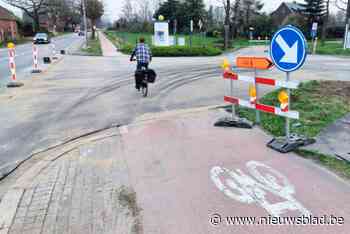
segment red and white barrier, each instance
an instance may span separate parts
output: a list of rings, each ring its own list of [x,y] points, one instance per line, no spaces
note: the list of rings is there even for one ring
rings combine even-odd
[[[38,70],[38,49],[36,45],[34,43],[33,48],[33,67],[34,65],[33,69],[35,70]]]
[[[223,76],[225,79],[229,79],[233,80],[242,81],[250,83],[253,83],[266,85],[278,87],[282,88],[297,89],[300,83],[301,82],[291,81],[284,81],[276,80],[268,78],[256,77],[257,78],[247,76],[239,75],[235,73],[227,71],[225,72],[224,72]]]
[[[15,49],[13,48],[9,48],[9,65],[11,73],[11,78],[13,82],[15,82],[17,78],[16,73],[15,55]]]
[[[224,101],[229,103],[231,104],[235,104],[252,109],[255,109],[263,112],[270,113],[281,116],[294,119],[299,119],[299,112],[293,111],[289,111],[288,108],[283,110],[280,108],[275,107],[257,103],[255,104],[253,104],[249,101],[243,100],[235,97],[225,96],[224,99]]]
[[[58,59],[57,55],[56,46],[53,42],[51,46],[52,48],[52,59],[54,59],[54,60]]]

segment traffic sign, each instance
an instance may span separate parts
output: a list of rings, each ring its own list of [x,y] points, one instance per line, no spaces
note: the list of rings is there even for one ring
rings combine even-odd
[[[238,57],[236,61],[236,63],[237,67],[242,68],[251,68],[255,69],[266,70],[272,67],[273,65],[272,61],[270,59],[263,57]]]
[[[313,39],[317,37],[318,24],[319,23],[315,22],[312,24],[311,35],[311,36]]]
[[[276,32],[271,41],[270,50],[270,55],[273,62],[279,70],[286,72],[291,72],[297,70],[304,64],[307,54],[307,45],[306,40],[303,34],[300,30],[295,27],[291,26],[286,26]]]

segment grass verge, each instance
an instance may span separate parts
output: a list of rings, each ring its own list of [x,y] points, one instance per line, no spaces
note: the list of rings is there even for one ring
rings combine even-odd
[[[19,45],[27,43],[32,42],[32,38],[30,37],[22,37],[18,39],[15,42],[14,41],[15,45]],[[0,42],[0,48],[4,48],[7,47],[7,43],[5,42]]]
[[[81,51],[86,53],[91,56],[102,56],[102,51],[99,39],[97,37],[94,39],[89,39],[87,48],[82,48]]]
[[[306,83],[302,83],[298,90],[292,91],[291,100],[291,109],[300,112],[300,120],[292,120],[291,128],[292,132],[310,137],[314,137],[320,133],[324,128],[345,115],[350,112],[350,82],[332,81],[311,81]],[[304,158],[310,159],[341,176],[350,180],[350,163],[334,157],[303,149],[299,149],[294,152]],[[265,113],[261,113],[261,127],[274,136],[285,136],[285,118]],[[269,105],[276,106],[280,105],[277,99],[279,90],[277,90],[264,96],[259,102]],[[254,122],[255,120],[255,111],[249,109],[238,107],[238,115],[246,118]]]
[[[300,120],[291,120],[291,128],[292,132],[309,137],[314,137],[319,134],[321,130],[333,122],[344,116],[350,112],[350,82],[334,81],[309,81],[311,82],[302,83],[298,89],[291,92],[291,109],[300,112]],[[265,113],[261,113],[261,126],[271,134],[275,136],[285,136],[285,118]],[[277,97],[280,90],[277,90],[264,96],[260,101],[261,103],[274,106],[280,106]],[[255,122],[255,111],[246,108],[238,107],[238,113],[239,115]]]
[[[343,42],[338,40],[339,41],[327,41],[319,42],[316,49],[316,53],[322,55],[333,55],[350,56],[350,49],[343,50]],[[309,42],[309,51],[311,52],[313,48],[313,46],[311,42]]]
[[[187,46],[179,46],[159,47],[153,46],[151,47],[153,56],[156,57],[173,57],[196,56],[214,56],[219,55],[223,52],[221,49],[213,45],[213,39],[206,39],[206,41],[200,41],[199,36],[193,36],[193,47]],[[144,36],[146,40],[146,43],[151,44],[151,35],[149,34],[142,35],[143,34],[129,33],[123,33],[107,31],[106,34],[109,39],[113,42],[122,53],[127,54],[131,54],[134,47],[135,47],[137,40],[141,35]]]
[[[347,179],[350,179],[350,163],[333,157],[321,154],[317,152],[306,150],[298,149],[296,152],[298,155],[304,158],[312,160],[321,165],[334,172],[340,176]]]

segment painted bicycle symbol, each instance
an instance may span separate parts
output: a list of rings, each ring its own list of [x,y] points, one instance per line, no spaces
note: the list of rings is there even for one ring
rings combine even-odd
[[[294,198],[295,190],[294,188],[286,177],[276,170],[262,163],[254,161],[250,161],[246,165],[248,171],[250,175],[244,173],[238,169],[231,171],[225,168],[219,167],[213,167],[210,172],[210,176],[216,187],[228,197],[242,203],[251,204],[258,204],[273,216],[278,217],[290,211],[299,211],[303,215],[311,215],[311,213],[299,202]],[[272,197],[270,195],[275,196],[280,201],[275,203],[270,203],[267,199]]]

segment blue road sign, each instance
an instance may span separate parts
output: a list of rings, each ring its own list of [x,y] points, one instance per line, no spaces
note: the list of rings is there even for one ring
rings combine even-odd
[[[291,72],[296,70],[300,68],[304,64],[307,54],[307,45],[306,40],[302,32],[298,29],[292,26],[286,26],[276,32],[271,41],[270,50],[270,56],[276,67],[280,70],[286,72]]]

